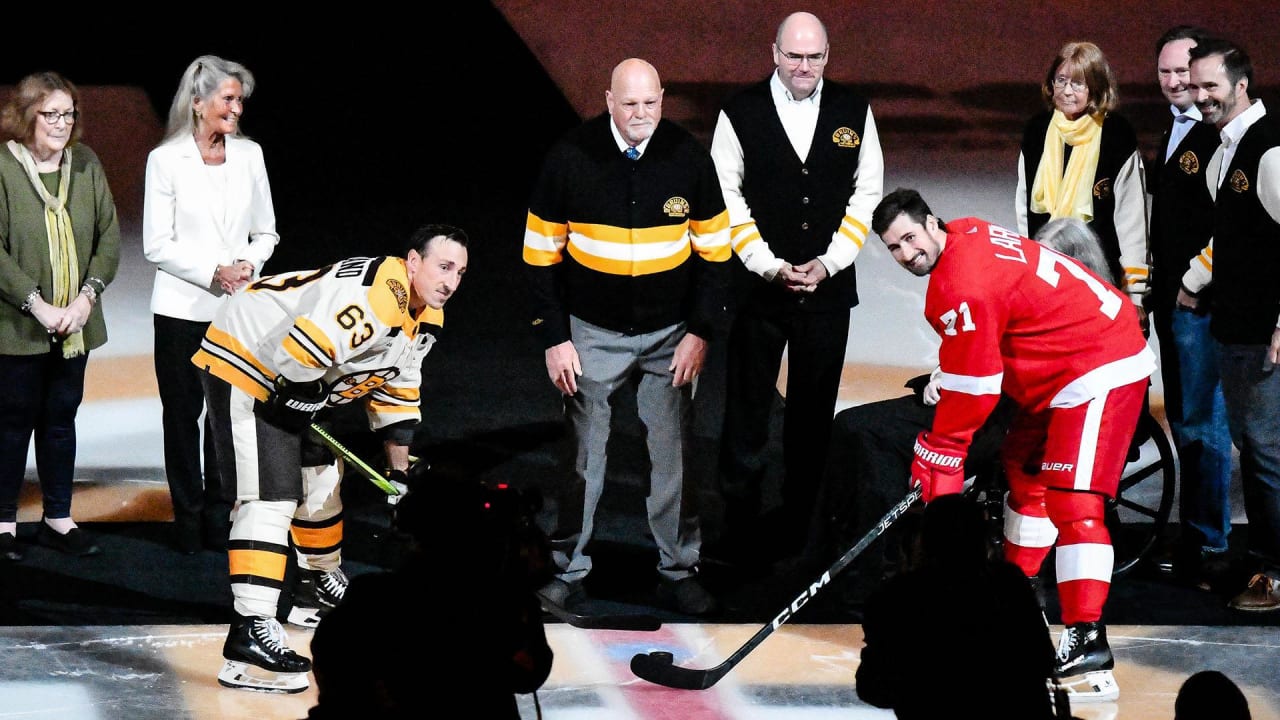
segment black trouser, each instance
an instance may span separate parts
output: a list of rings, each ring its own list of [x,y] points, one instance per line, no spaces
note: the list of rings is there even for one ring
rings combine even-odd
[[[198,348],[209,323],[154,315],[155,345],[154,355],[155,369],[161,403],[165,468],[178,532],[212,541],[226,539],[233,492],[223,488],[206,415],[204,422],[204,436],[202,445],[200,420],[205,404],[199,369],[190,360]]]
[[[844,360],[849,322],[849,310],[813,313],[790,307],[762,310],[753,306],[736,317],[729,335],[721,471],[722,489],[726,505],[725,530],[730,535],[749,535],[759,512],[766,465],[765,456],[770,433],[770,418],[777,396],[777,381],[785,349],[788,361],[782,435],[784,477],[781,489],[782,536],[775,540],[799,551],[812,514],[825,458]]]
[[[831,434],[830,450],[821,488],[819,518],[812,526],[807,555],[831,562],[870,531],[908,492],[914,441],[919,432],[931,429],[935,408],[924,404],[916,394],[851,407],[836,414]],[[914,517],[909,515],[892,526],[854,562],[849,575],[850,595],[861,599],[884,577],[901,569],[913,537]],[[964,465],[969,476],[993,465],[1014,409],[1013,403],[1004,397],[974,437]]]

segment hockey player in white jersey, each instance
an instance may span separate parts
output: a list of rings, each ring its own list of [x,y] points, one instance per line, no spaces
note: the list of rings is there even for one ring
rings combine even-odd
[[[230,579],[236,615],[223,648],[225,662],[218,679],[224,686],[274,692],[300,692],[308,687],[310,660],[291,649],[277,617],[292,537],[300,572],[290,622],[310,627],[343,597],[347,580],[341,569],[342,513],[339,466],[330,458],[303,461],[304,437],[315,414],[324,407],[363,402],[370,427],[383,440],[388,479],[404,481],[410,462],[409,446],[419,419],[421,364],[443,328],[443,306],[457,288],[467,266],[467,235],[449,225],[427,225],[411,234],[404,257],[354,257],[326,267],[263,277],[232,297],[217,314],[192,361],[201,369],[220,469],[236,493],[228,550]]]

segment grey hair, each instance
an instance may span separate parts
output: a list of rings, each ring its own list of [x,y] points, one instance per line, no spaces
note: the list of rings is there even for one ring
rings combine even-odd
[[[1074,217],[1064,217],[1049,221],[1037,233],[1035,239],[1047,247],[1075,259],[1100,277],[1116,286],[1116,280],[1104,255],[1097,235],[1084,221]]]
[[[168,141],[176,136],[193,133],[195,126],[193,101],[197,98],[207,101],[212,99],[222,82],[228,78],[234,78],[240,81],[242,88],[242,96],[245,100],[252,94],[254,87],[254,77],[250,71],[240,64],[214,55],[203,55],[192,61],[184,72],[170,108],[164,140]],[[236,135],[240,134],[237,126]]]

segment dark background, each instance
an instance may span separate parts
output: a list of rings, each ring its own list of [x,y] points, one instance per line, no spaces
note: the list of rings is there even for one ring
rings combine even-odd
[[[105,158],[129,155],[118,172],[107,166],[123,214],[140,211],[141,163],[155,141],[182,70],[205,51],[240,61],[254,73],[259,85],[247,104],[242,130],[261,143],[266,156],[281,237],[269,270],[315,267],[345,256],[393,253],[411,229],[425,222],[453,222],[471,234],[470,273],[450,305],[445,336],[424,365],[424,421],[414,448],[440,476],[510,483],[535,496],[563,478],[560,405],[522,311],[519,255],[528,192],[544,151],[559,134],[602,106],[608,69],[631,48],[625,37],[602,50],[588,35],[561,26],[554,41],[593,48],[570,58],[600,102],[579,112],[543,69],[547,35],[535,40],[539,57],[488,2],[460,2],[433,10],[425,21],[394,15],[373,18],[353,12],[319,17],[295,11],[283,19],[204,17],[161,24],[81,17],[51,33],[19,37],[0,46],[0,70],[12,82],[34,69],[56,68],[82,87],[141,87],[149,107],[133,108],[151,124],[95,127],[127,120],[86,116],[86,141]],[[0,566],[0,623],[22,625],[221,623],[231,618],[225,554],[206,552],[186,558],[169,550],[164,523],[97,523],[105,555],[87,559],[68,558],[33,545],[21,565]],[[883,103],[886,157],[897,147],[925,148],[950,143],[1002,143],[1037,103],[1034,85],[999,79],[958,92],[872,79],[862,88]],[[644,467],[639,430],[625,411],[619,418],[590,589],[598,610],[641,609],[651,604],[656,554],[643,519]],[[1111,624],[1275,624],[1280,616],[1229,614],[1223,596],[1176,588],[1140,569],[1115,584],[1107,613]],[[812,579],[754,575],[708,564],[704,579],[726,604],[719,621],[765,623]],[[404,547],[387,532],[387,511],[366,482],[347,481],[347,568],[352,574],[395,566]],[[678,70],[666,75],[669,117],[689,116],[692,130],[709,132],[708,114],[729,91],[768,72],[768,65],[745,67],[735,76],[694,76]],[[823,596],[795,618],[799,622],[843,622],[849,618]],[[1137,115],[1159,119],[1155,82],[1133,83]],[[379,457],[370,437],[351,424],[341,437],[363,458]],[[675,51],[685,63],[711,60],[676,44],[634,48],[653,57]],[[945,28],[921,26],[920,59],[936,64],[928,42]],[[446,592],[449,557],[441,549],[441,574],[423,581]],[[699,436],[703,460],[713,460],[717,430]],[[1130,53],[1150,65],[1152,36]],[[702,417],[715,417],[715,393],[703,393]],[[699,477],[699,496],[715,501],[709,477]],[[919,100],[944,102],[945,111],[921,111]],[[970,117],[978,106],[1001,110],[995,116]],[[911,65],[899,54],[878,65]],[[983,68],[970,57],[964,63],[981,77]],[[524,20],[533,5],[514,5]],[[767,45],[753,50],[767,63]],[[771,9],[769,27],[782,14]],[[689,620],[663,612],[668,621]]]

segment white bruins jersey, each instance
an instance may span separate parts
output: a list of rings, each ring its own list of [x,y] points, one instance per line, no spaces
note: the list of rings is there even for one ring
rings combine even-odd
[[[355,257],[319,269],[284,273],[263,277],[234,295],[220,308],[192,360],[194,364],[264,402],[274,389],[277,374],[297,383],[321,379],[328,389],[328,405],[339,405],[365,399],[371,430],[402,422],[419,420],[421,365],[443,327],[443,311],[426,306],[415,317],[409,309],[410,291],[404,259],[389,257]]]

